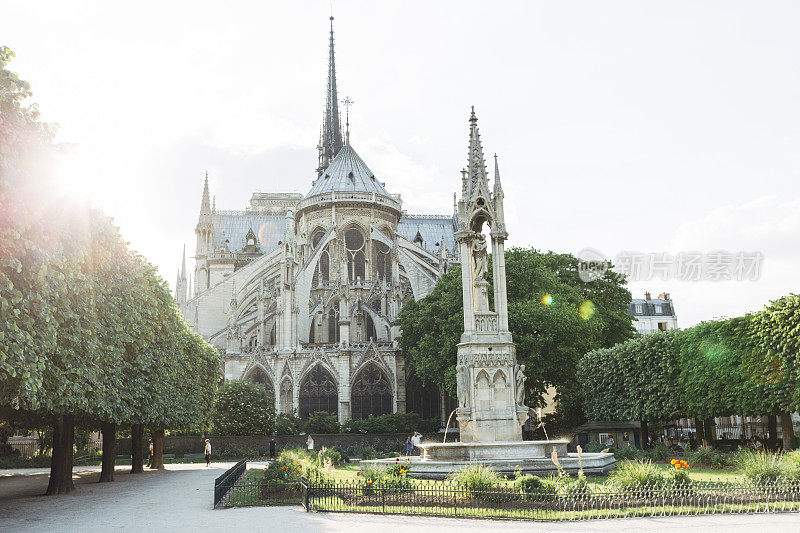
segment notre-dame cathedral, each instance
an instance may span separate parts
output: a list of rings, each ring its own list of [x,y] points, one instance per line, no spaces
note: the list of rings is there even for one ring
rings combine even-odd
[[[401,198],[375,175],[356,152],[341,124],[336,82],[333,30],[331,25],[326,105],[316,175],[307,194],[254,192],[247,207],[239,211],[216,210],[206,177],[197,225],[194,275],[187,276],[185,258],[177,279],[176,298],[188,323],[223,354],[224,379],[257,381],[273,393],[278,412],[295,413],[304,418],[316,410],[336,414],[340,421],[396,412],[418,412],[427,417],[439,417],[453,401],[435,386],[423,387],[419,380],[406,374],[397,339],[400,334],[398,315],[405,301],[426,297],[449,265],[459,263],[459,249],[454,237],[458,215],[414,215],[404,212]]]

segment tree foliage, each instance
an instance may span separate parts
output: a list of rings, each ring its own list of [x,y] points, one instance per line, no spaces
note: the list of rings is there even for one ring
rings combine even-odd
[[[41,426],[44,422],[55,425],[54,447],[69,448],[69,453],[56,453],[65,485],[55,492],[71,490],[71,451],[75,423],[97,428],[100,424],[146,424],[156,427],[196,427],[207,425],[211,404],[218,379],[220,363],[217,352],[197,335],[191,333],[176,307],[167,286],[153,266],[130,249],[109,217],[90,205],[69,200],[58,195],[49,169],[60,148],[52,142],[54,128],[40,121],[35,105],[24,105],[31,94],[29,85],[5,68],[13,55],[7,48],[0,48],[0,312],[0,415],[22,424]]]
[[[658,422],[675,418],[680,412],[680,398],[674,393],[679,374],[679,367],[676,353],[673,348],[677,331],[635,337],[612,347],[591,351],[582,358],[578,366],[578,379],[583,390],[584,405],[587,417],[592,420],[642,420],[650,422]]]
[[[797,410],[800,399],[797,357],[800,335],[800,299],[794,294],[771,303],[761,312],[723,320],[705,322],[691,328],[644,336],[604,349],[586,353],[579,366],[579,380],[585,391],[585,407],[588,418],[598,420],[625,420],[636,419],[651,422],[662,422],[682,416],[704,419],[720,416],[739,415],[780,415]]]
[[[218,391],[214,405],[213,418],[213,428],[217,434],[234,436],[245,435],[270,435],[274,434],[276,416],[274,404],[274,399],[262,385],[248,381],[235,380],[226,382]]]
[[[611,346],[634,335],[631,319],[625,312],[632,296],[623,286],[624,278],[609,270],[601,279],[586,283],[578,277],[578,259],[569,254],[543,253],[533,249],[512,248],[505,253],[510,331],[517,346],[517,360],[526,366],[527,404],[534,406],[543,404],[542,395],[549,386],[555,386],[564,402],[580,396],[576,386],[576,366],[581,357],[590,350]],[[404,304],[400,317],[402,333],[400,344],[406,359],[406,366],[425,383],[443,384],[452,397],[456,394],[455,368],[457,347],[463,328],[463,311],[460,267],[451,267],[439,280],[432,292],[425,298]]]

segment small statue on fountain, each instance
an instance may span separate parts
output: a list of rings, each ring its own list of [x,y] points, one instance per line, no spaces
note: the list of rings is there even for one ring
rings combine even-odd
[[[515,377],[516,381],[516,401],[517,405],[524,405],[525,393],[524,384],[526,377],[524,373],[525,365],[515,365],[516,367]]]

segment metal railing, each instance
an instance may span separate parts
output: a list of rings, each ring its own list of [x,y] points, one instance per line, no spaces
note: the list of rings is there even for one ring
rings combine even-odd
[[[492,487],[486,490],[468,489],[453,483],[404,480],[400,483],[381,483],[369,484],[363,478],[357,481],[335,482],[301,481],[302,501],[307,511],[322,511],[466,517],[541,520],[575,520],[653,516],[780,512],[800,510],[800,481],[781,480],[765,484],[714,482],[669,483],[621,488],[604,485],[582,485],[569,483],[525,491],[510,485]]]
[[[304,490],[301,482],[286,482],[279,480],[259,478],[250,478],[244,476],[232,481],[223,481],[219,486],[221,495],[219,502],[215,501],[215,506],[224,508],[231,507],[285,505],[295,505],[303,503]]]
[[[239,480],[247,469],[247,460],[242,460],[215,479],[214,500],[214,505],[215,509],[220,504],[229,492]]]

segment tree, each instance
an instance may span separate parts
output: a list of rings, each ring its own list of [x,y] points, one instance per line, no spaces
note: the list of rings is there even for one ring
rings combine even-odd
[[[768,373],[766,379],[781,378],[790,385],[792,396],[784,405],[780,417],[783,433],[784,450],[795,448],[795,437],[790,413],[798,409],[800,405],[800,349],[800,295],[790,294],[782,298],[770,302],[764,310],[755,317],[753,329],[770,363],[764,366]],[[775,369],[779,371],[775,377]],[[780,372],[785,373],[781,377]]]
[[[591,420],[639,420],[645,423],[661,423],[678,417],[681,413],[680,396],[677,392],[680,373],[677,354],[673,347],[678,331],[639,336],[608,348],[591,351],[582,358],[578,366],[578,380],[584,391],[584,404],[587,417]]]
[[[526,366],[526,396],[529,406],[543,405],[543,395],[549,386],[557,387],[559,402],[574,425],[581,413],[580,390],[576,385],[576,366],[581,357],[590,350],[610,346],[634,335],[630,317],[626,313],[631,296],[623,286],[624,278],[610,270],[598,280],[586,283],[578,277],[578,259],[568,254],[542,253],[533,249],[513,248],[505,252],[506,261],[509,325],[517,350],[518,361]],[[456,392],[455,372],[457,347],[463,328],[463,311],[460,269],[453,266],[441,277],[431,293],[424,299],[405,303],[400,315],[402,333],[400,345],[406,360],[407,369],[417,375],[423,383],[442,384],[452,397]]]
[[[275,428],[275,414],[274,399],[262,385],[253,382],[236,380],[226,382],[218,392],[213,411],[213,427],[218,434],[235,436],[242,435],[273,435]]]
[[[47,166],[58,148],[52,144],[53,127],[39,122],[36,107],[22,105],[30,95],[30,86],[5,68],[12,55],[7,48],[0,48],[0,257],[0,415],[28,427],[41,427],[46,420],[53,428],[53,454],[48,494],[73,491],[72,466],[75,425],[104,429],[104,451],[101,481],[113,481],[116,425],[128,423],[139,430],[145,423],[161,428],[206,426],[220,367],[217,351],[189,330],[175,306],[167,286],[150,264],[129,249],[111,220],[96,208],[55,197]]]
[[[710,430],[713,417],[735,415],[766,415],[770,417],[772,447],[776,433],[775,422],[779,416],[784,427],[784,449],[792,449],[794,437],[789,413],[797,408],[798,382],[793,338],[800,324],[800,314],[792,309],[793,296],[772,303],[764,312],[722,320],[705,322],[691,328],[644,336],[586,354],[579,364],[579,380],[585,392],[585,408],[589,418],[597,420],[638,420],[660,423],[683,416],[704,420],[707,440],[713,439]]]

